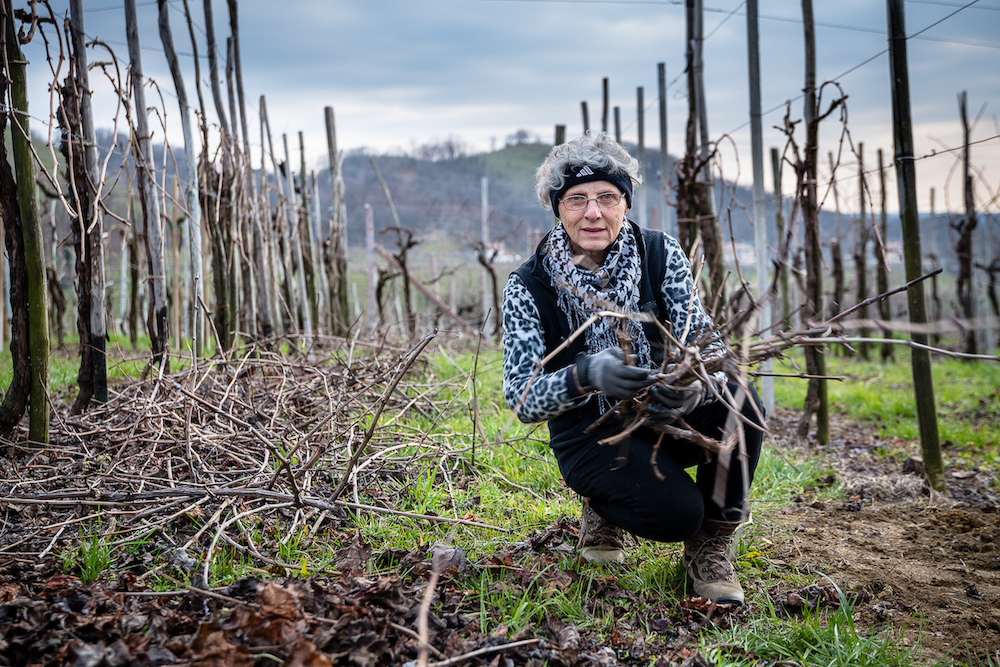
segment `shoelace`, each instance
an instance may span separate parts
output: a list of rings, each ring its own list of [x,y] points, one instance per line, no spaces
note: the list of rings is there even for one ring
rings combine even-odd
[[[606,521],[602,518],[593,510],[588,508],[587,513],[587,527],[585,534],[590,537],[596,542],[600,544],[612,544],[619,540],[618,532],[615,526]]]
[[[700,571],[705,568],[713,575],[729,580],[735,572],[728,558],[728,552],[730,536],[726,535],[716,535],[705,540],[699,547],[695,554],[694,561]]]

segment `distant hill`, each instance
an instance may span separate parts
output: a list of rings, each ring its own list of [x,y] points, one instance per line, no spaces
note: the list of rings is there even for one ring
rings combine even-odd
[[[479,237],[481,221],[481,177],[489,178],[490,227],[493,238],[505,237],[509,247],[518,252],[528,251],[528,230],[545,231],[552,225],[552,215],[538,204],[534,191],[534,172],[552,147],[548,144],[533,143],[510,146],[493,152],[442,160],[422,160],[410,157],[376,156],[375,160],[391,192],[402,225],[433,235],[438,232],[451,236],[454,243],[462,245],[461,234]],[[364,204],[372,205],[376,230],[392,225],[392,218],[384,195],[366,155],[352,154],[345,159],[344,171],[348,208],[349,243],[363,244]],[[751,188],[727,184],[716,188],[724,238],[728,239],[731,231],[736,242],[753,246],[754,230],[751,220],[753,201]],[[933,230],[928,215],[922,218],[924,253],[936,246],[940,255],[951,257],[947,214],[938,214]],[[647,149],[643,175],[649,207],[662,208],[659,177],[660,151]],[[852,229],[857,216],[844,214],[841,219],[842,251],[849,256],[853,243]],[[819,216],[825,243],[835,235],[836,214],[824,209]],[[318,175],[322,209],[328,210],[330,195],[328,176],[324,170]],[[769,192],[766,196],[766,214],[771,244],[775,244],[773,224],[775,214],[773,197]],[[897,215],[888,217],[888,243],[898,245],[901,237]],[[790,213],[791,200],[785,192],[784,207],[786,219]],[[801,245],[801,231],[795,235],[795,245]],[[635,211],[629,217],[639,218]]]
[[[528,253],[532,232],[543,232],[552,226],[552,215],[541,207],[534,193],[534,173],[552,146],[536,142],[517,143],[486,153],[448,157],[445,151],[426,151],[436,158],[390,155],[369,155],[359,151],[350,152],[344,159],[345,190],[347,199],[349,244],[356,247],[364,244],[365,204],[372,206],[376,231],[394,225],[386,199],[369,161],[374,158],[391,192],[402,226],[422,232],[429,248],[444,250],[467,250],[466,237],[480,238],[482,178],[488,178],[491,237],[503,240],[514,253]],[[736,242],[752,246],[754,232],[748,215],[752,210],[752,191],[746,187],[716,187],[721,201],[723,234],[728,239],[730,227]],[[649,207],[660,208],[659,150],[647,149],[643,175]],[[154,145],[154,160],[159,168],[184,172],[184,152],[177,146],[165,159],[163,145]],[[934,232],[939,255],[951,257],[947,214],[939,214]],[[320,209],[325,219],[329,215],[331,196],[328,170],[317,168]],[[108,162],[109,181],[116,178],[123,161],[122,150],[128,146],[127,135],[119,134],[116,150]],[[820,213],[824,239],[832,238],[835,227],[835,213],[825,210]],[[850,231],[856,217],[845,215],[842,220],[845,254],[851,251]],[[106,202],[123,216],[126,210],[124,193],[115,193]],[[97,131],[103,161],[112,140],[111,131]],[[934,246],[926,215],[923,222],[925,254]],[[898,219],[890,217],[888,242],[899,241]],[[36,136],[36,149],[45,161],[50,154],[41,137]],[[767,218],[771,226],[774,218],[773,197],[767,195]],[[60,222],[60,233],[68,232],[68,219]],[[790,204],[786,196],[785,209],[787,216]],[[637,211],[630,216],[638,220]]]
[[[533,143],[510,146],[493,152],[434,161],[405,157],[381,156],[374,158],[390,190],[402,225],[430,234],[436,231],[479,236],[481,221],[481,178],[489,178],[490,227],[493,238],[506,237],[508,245],[519,251],[527,250],[528,230],[543,231],[552,225],[552,215],[541,207],[534,193],[534,173],[552,146],[545,144]],[[345,159],[344,174],[348,205],[349,243],[363,243],[364,204],[372,205],[376,229],[392,225],[392,217],[384,194],[366,155],[350,155]],[[730,206],[730,191],[730,187],[718,189],[722,211],[731,210],[733,233],[737,241],[753,243],[753,230],[747,211],[752,210],[752,192],[744,187],[736,187],[732,194],[736,205]],[[648,151],[643,175],[649,206],[662,210],[658,151]],[[321,203],[325,211],[330,199],[327,174],[319,175]],[[832,235],[834,227],[833,214],[822,216],[823,224]],[[723,218],[723,232],[728,238],[730,222]],[[768,217],[773,220],[773,206],[768,196]],[[633,210],[632,219],[638,219],[638,212]]]
[[[479,239],[482,219],[482,178],[488,179],[488,194],[492,237],[506,236],[519,244],[526,243],[528,229],[541,229],[551,216],[539,206],[533,192],[534,170],[551,148],[540,143],[506,147],[494,152],[433,161],[408,157],[351,155],[344,159],[344,174],[348,213],[349,244],[363,244],[365,203],[372,205],[376,230],[394,224],[385,196],[369,160],[373,158],[389,188],[402,226],[422,231],[428,236],[440,231],[454,237],[468,235]],[[325,211],[330,201],[328,174],[319,175],[321,203]]]

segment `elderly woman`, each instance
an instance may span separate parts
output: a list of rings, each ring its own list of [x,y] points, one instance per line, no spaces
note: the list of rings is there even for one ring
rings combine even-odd
[[[677,338],[688,332],[683,344],[701,346],[706,357],[725,349],[696,293],[690,265],[677,241],[663,232],[641,229],[627,218],[634,187],[640,183],[637,161],[603,131],[554,147],[536,173],[536,190],[542,205],[557,214],[558,221],[529,260],[510,276],[503,294],[503,363],[505,400],[522,422],[548,421],[551,446],[566,484],[583,498],[583,518],[579,548],[582,558],[594,561],[623,561],[623,530],[642,538],[665,542],[684,542],[683,560],[696,594],[723,604],[742,605],[745,596],[732,567],[734,532],[748,516],[747,494],[760,453],[762,406],[752,389],[742,408],[746,421],[729,418],[731,409],[719,396],[748,396],[722,373],[683,388],[657,382],[665,354],[672,354],[659,328],[634,314],[651,313]],[[665,435],[655,428],[680,418],[704,435],[720,440],[734,429],[743,429],[737,453],[724,463],[695,443]],[[626,445],[600,444],[600,440],[622,433],[622,415],[605,415],[623,400],[646,408],[648,423],[632,432]],[[552,358],[536,376],[537,366],[598,311],[614,311],[626,317],[601,317]],[[649,386],[647,402],[629,400]],[[685,469],[697,465],[696,480]]]

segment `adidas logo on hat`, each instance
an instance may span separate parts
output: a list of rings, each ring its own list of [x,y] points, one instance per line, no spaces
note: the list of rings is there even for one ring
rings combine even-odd
[[[578,172],[576,173],[576,177],[579,178],[585,176],[594,175],[593,171],[588,165],[584,165],[584,166],[580,168]]]

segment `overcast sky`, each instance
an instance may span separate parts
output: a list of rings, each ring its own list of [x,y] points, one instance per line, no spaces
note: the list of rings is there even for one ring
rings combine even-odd
[[[657,62],[667,63],[670,153],[676,155],[682,147],[686,110],[683,0],[612,1],[551,0],[239,0],[239,27],[251,142],[259,150],[259,97],[265,95],[276,142],[286,132],[295,151],[298,131],[304,131],[310,164],[325,165],[324,106],[334,106],[340,148],[388,151],[454,138],[475,152],[502,146],[507,136],[522,128],[551,143],[555,124],[566,124],[569,137],[582,132],[581,101],[589,101],[591,127],[600,127],[602,78],[610,79],[611,105],[621,107],[623,140],[637,141],[637,87],[644,87],[646,145],[658,147]],[[985,204],[1000,186],[1000,0],[907,0],[906,22],[917,157],[961,146],[957,95],[967,90],[970,116],[981,116],[973,132],[972,158],[983,179],[976,196]],[[882,0],[819,0],[815,3],[818,81],[838,81],[847,97],[848,127],[854,142],[864,142],[866,167],[874,168],[879,146],[892,163],[892,135],[885,4]],[[730,137],[722,146],[724,176],[751,182],[745,2],[738,0],[705,0],[705,81],[711,138]],[[761,0],[759,14],[765,149],[785,145],[779,126],[789,99],[793,120],[802,116],[803,44],[800,3],[792,0]],[[158,32],[156,2],[137,1],[144,75],[160,84],[170,140],[181,146],[176,100]],[[921,210],[927,211],[930,187],[937,188],[937,210],[962,207],[957,151],[917,161]],[[86,34],[107,44],[123,64],[128,64],[122,1],[84,0]],[[52,79],[37,38],[28,48],[33,128],[41,133],[49,107],[46,86]],[[187,74],[188,97],[195,102],[192,50],[180,0],[170,0],[172,33]],[[104,74],[91,72],[97,127],[112,127],[115,110]],[[203,0],[191,0],[209,118],[217,123],[208,89]],[[857,208],[856,166],[839,173],[844,210]],[[215,31],[223,54],[230,24],[225,0],[214,0]],[[841,127],[836,117],[825,122],[820,154],[838,150]],[[58,16],[68,15],[68,0],[51,0]],[[107,61],[107,50],[93,48],[88,59]],[[160,96],[148,90],[147,104],[160,106]],[[164,136],[158,120],[152,119],[157,138]],[[837,96],[828,88],[824,100]]]

